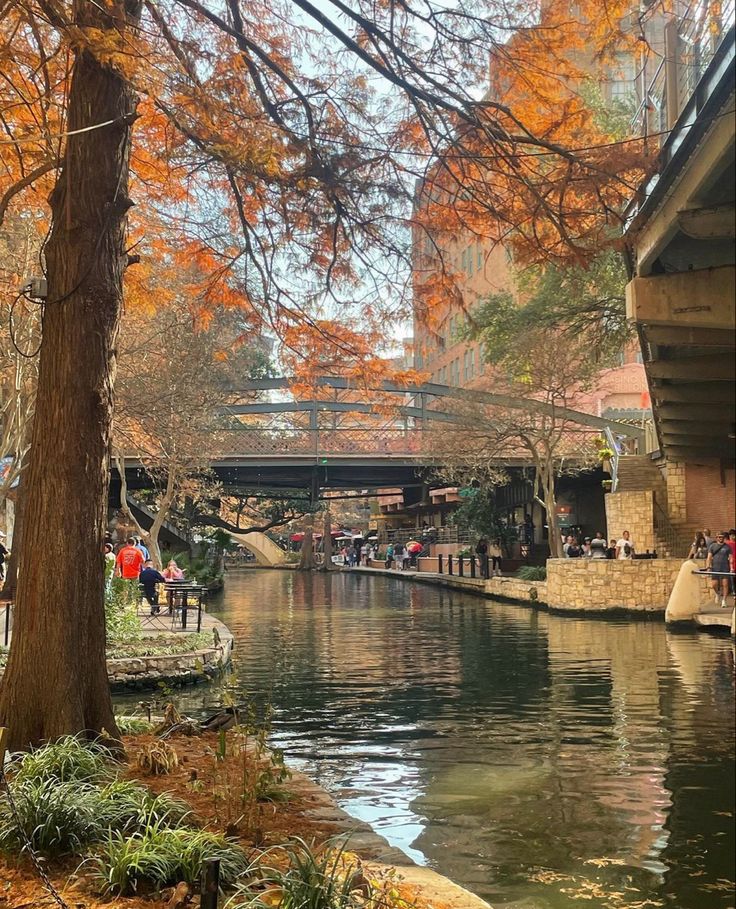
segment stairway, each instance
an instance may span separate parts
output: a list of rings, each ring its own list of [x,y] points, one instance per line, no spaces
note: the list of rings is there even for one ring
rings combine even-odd
[[[618,462],[618,492],[638,491],[652,491],[654,499],[654,519],[655,547],[660,557],[686,558],[696,529],[689,524],[673,522],[669,519],[666,481],[660,469],[648,455],[621,455]]]
[[[653,490],[661,504],[666,502],[666,484],[658,465],[647,455],[621,455],[618,461],[618,484],[617,491],[623,492],[634,491],[646,491]]]

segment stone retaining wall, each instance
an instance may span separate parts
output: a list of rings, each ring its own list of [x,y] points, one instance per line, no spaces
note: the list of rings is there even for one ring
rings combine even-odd
[[[605,499],[606,520],[609,538],[620,540],[624,530],[628,530],[637,553],[656,550],[654,527],[654,493],[650,490],[633,490],[606,494]]]
[[[546,601],[550,608],[588,611],[592,612],[619,609],[647,612],[664,611],[682,563],[682,559],[626,560],[550,559],[547,564]]]
[[[496,577],[485,581],[485,589],[486,595],[503,599],[507,599],[531,604],[535,603],[543,605],[547,603],[547,585],[545,581],[528,581],[510,577]]]
[[[110,659],[107,660],[107,671],[111,689],[117,691],[128,689],[143,689],[155,687],[161,683],[177,686],[208,680],[222,671],[230,660],[233,642],[232,634],[222,623],[216,622],[221,640],[217,646],[181,654],[157,655]]]

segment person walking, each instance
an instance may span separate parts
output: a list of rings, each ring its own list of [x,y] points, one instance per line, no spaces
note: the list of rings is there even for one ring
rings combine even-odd
[[[608,547],[606,549],[606,558],[610,560],[616,560],[616,539],[610,539]]]
[[[630,537],[630,532],[624,529],[621,539],[618,540],[616,544],[616,558],[619,560],[632,560],[635,551],[633,542]]]
[[[136,546],[135,538],[131,536],[127,539],[126,544],[120,551],[116,557],[115,570],[115,574],[127,581],[137,581],[141,570],[145,562],[143,555]]]
[[[488,551],[490,562],[490,576],[493,577],[497,576],[501,578],[502,572],[501,564],[502,554],[501,542],[500,539],[494,539],[490,545]]]
[[[164,575],[154,568],[151,559],[145,561],[138,580],[143,589],[143,593],[150,606],[150,614],[155,615],[159,613],[160,609],[159,605],[157,584],[166,582]]]
[[[147,547],[143,543],[141,537],[135,537],[136,541],[135,546],[139,549],[145,561],[150,559],[150,553]]]
[[[531,545],[534,541],[535,524],[530,513],[525,513],[524,517],[523,528],[524,542]]]
[[[581,555],[581,550],[575,537],[570,536],[566,545],[565,554],[567,558],[579,558]]]
[[[607,549],[606,542],[601,532],[597,532],[595,538],[590,543],[590,559],[607,559]]]
[[[708,552],[708,544],[702,531],[695,532],[696,533],[688,554],[688,559],[702,560],[707,558]]]
[[[394,558],[396,566],[396,570],[403,571],[404,555],[404,545],[400,542],[396,542],[394,545]]]
[[[711,584],[714,594],[715,603],[723,608],[727,607],[727,599],[730,587],[730,578],[729,573],[734,571],[734,554],[726,539],[726,534],[722,532],[716,534],[716,540],[709,546],[706,564],[706,570],[721,573],[712,577]]]
[[[488,579],[489,575],[489,554],[488,543],[486,539],[483,537],[478,540],[475,550],[479,560],[480,574],[482,579]]]
[[[394,548],[393,544],[389,543],[386,550],[385,567],[386,569],[390,569],[392,565],[394,558]]]

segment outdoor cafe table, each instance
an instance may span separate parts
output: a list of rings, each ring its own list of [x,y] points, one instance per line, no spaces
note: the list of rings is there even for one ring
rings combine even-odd
[[[201,614],[203,601],[207,592],[207,587],[186,581],[165,583],[164,588],[166,593],[169,613],[174,616],[177,609],[181,609],[181,630],[187,630],[187,613],[190,608],[197,608],[197,631],[201,630]]]

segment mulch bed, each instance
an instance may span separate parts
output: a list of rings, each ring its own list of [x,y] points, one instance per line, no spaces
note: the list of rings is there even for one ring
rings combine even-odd
[[[177,752],[179,764],[171,773],[157,776],[145,775],[136,767],[137,756],[145,746],[159,740],[149,734],[124,738],[129,762],[122,772],[123,778],[140,780],[157,793],[168,792],[188,803],[194,812],[190,823],[237,838],[246,852],[285,844],[292,837],[297,836],[311,844],[319,845],[336,832],[331,825],[310,818],[304,813],[323,804],[315,795],[296,785],[287,800],[256,802],[242,799],[243,773],[252,768],[252,752],[247,750],[245,764],[241,753],[226,754],[222,760],[218,755],[218,736],[210,733],[199,736],[173,735],[167,741]],[[48,874],[70,909],[161,909],[170,905],[173,891],[165,891],[158,897],[142,897],[100,899],[90,892],[82,871],[77,874],[80,859],[73,857],[49,865]],[[0,857],[0,909],[43,909],[57,906],[28,858],[9,859]],[[413,904],[417,893],[407,886],[402,889],[401,896]],[[431,906],[418,899],[416,909],[443,909],[442,905],[433,901]],[[269,855],[269,861],[278,861],[278,849]],[[289,792],[289,779],[281,785]],[[198,896],[191,905],[198,906]]]

